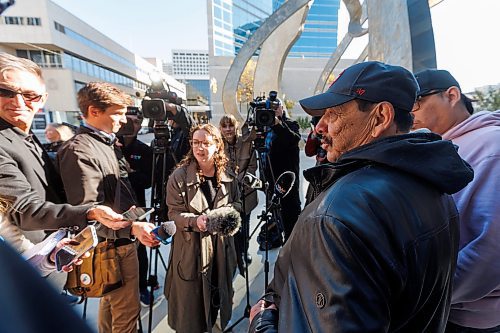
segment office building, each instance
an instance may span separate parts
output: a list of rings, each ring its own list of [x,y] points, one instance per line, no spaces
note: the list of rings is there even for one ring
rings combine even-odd
[[[315,0],[312,5],[307,16],[303,31],[301,35],[289,52],[288,57],[297,58],[329,58],[335,50],[337,46],[338,22],[338,13],[340,5],[340,0]],[[273,0],[273,11],[276,11],[285,1],[283,0]]]
[[[209,60],[211,103],[213,122],[220,118],[224,113],[222,102],[222,90],[226,76],[235,56],[247,40],[284,1],[274,0],[246,1],[242,0],[209,0],[207,4],[207,13],[209,48]],[[337,23],[340,0],[315,0],[306,19],[303,33],[291,49],[283,68],[282,77],[279,90],[279,97],[286,96],[287,101],[296,101],[311,95],[319,77],[329,58],[337,47]],[[295,116],[305,116],[297,102],[291,112]],[[353,60],[342,60],[334,74],[351,64]],[[247,104],[243,102],[239,105],[241,114],[246,113]],[[253,61],[258,61],[257,56]],[[255,55],[259,54],[258,50]]]
[[[17,0],[15,5],[6,10],[0,18],[0,52],[4,52],[33,60],[42,67],[49,97],[44,110],[35,117],[34,130],[43,130],[47,122],[66,122],[78,124],[79,112],[76,100],[76,92],[89,81],[108,81],[132,96],[138,106],[150,82],[150,75],[154,73],[168,83],[171,89],[184,99],[186,99],[185,85],[164,73],[156,60],[150,62],[128,50],[56,4],[49,0]]]

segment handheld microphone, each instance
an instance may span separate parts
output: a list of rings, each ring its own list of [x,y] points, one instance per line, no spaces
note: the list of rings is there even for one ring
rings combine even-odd
[[[272,202],[276,202],[285,197],[286,197],[292,188],[295,182],[295,174],[291,171],[285,171],[280,175],[276,181],[274,189],[274,193],[273,195]]]
[[[176,232],[176,226],[174,221],[165,221],[167,222],[163,222],[152,230],[152,234],[154,235],[156,239],[165,245],[170,244],[172,241],[172,237]]]
[[[222,236],[233,236],[239,229],[241,225],[241,217],[239,212],[232,207],[228,206],[218,208],[214,209],[207,213],[207,221],[206,223],[207,231],[212,234],[218,234]]]

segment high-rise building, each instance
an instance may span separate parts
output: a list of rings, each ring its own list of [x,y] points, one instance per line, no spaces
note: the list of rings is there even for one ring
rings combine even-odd
[[[284,0],[211,0],[209,7],[209,35],[211,56],[231,56],[236,55],[247,40],[262,24],[265,20],[285,2]],[[309,11],[302,34],[290,51],[288,57],[313,58],[329,58],[337,47],[338,15],[341,0],[315,0]]]
[[[315,0],[308,13],[303,32],[289,52],[288,57],[313,58],[329,58],[335,50],[337,46],[338,22],[338,13],[340,5],[340,0]],[[285,1],[283,0],[273,0],[273,12],[277,10]]]
[[[217,121],[225,112],[222,100],[222,92],[225,80],[234,58],[244,44],[263,23],[274,12],[283,4],[285,0],[209,0],[207,4],[207,13],[209,48],[209,62],[211,102],[213,121]],[[304,25],[304,31],[291,49],[283,68],[279,91],[280,98],[286,99],[290,104],[312,94],[318,79],[325,65],[337,46],[337,35],[338,15],[340,0],[315,0],[309,12]],[[351,64],[353,60],[346,60],[342,59],[334,75]],[[304,114],[302,110],[296,102],[290,113],[296,116]],[[239,101],[239,112],[246,113],[246,102]]]
[[[197,95],[210,102],[209,72],[208,61],[208,52],[205,50],[172,50],[173,72],[174,78],[186,84],[188,99],[196,97]]]
[[[209,46],[210,56],[234,56],[250,36],[257,30],[267,17],[272,14],[272,0],[213,0],[209,2],[208,11],[209,21]]]

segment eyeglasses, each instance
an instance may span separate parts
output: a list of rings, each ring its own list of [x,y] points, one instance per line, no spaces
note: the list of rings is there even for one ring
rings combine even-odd
[[[204,148],[207,148],[215,144],[214,142],[206,141],[191,140],[190,143],[193,148],[197,148],[201,146],[200,145]]]
[[[22,96],[25,103],[32,102],[39,102],[43,96],[44,95],[38,95],[35,93],[26,93],[13,91],[9,89],[4,88],[0,88],[0,97],[9,98],[15,98],[16,95],[20,95]]]
[[[444,92],[447,89],[441,89],[439,90],[431,91],[427,93],[417,96],[414,106],[412,111],[416,111],[419,110],[422,102],[422,99],[426,97]]]

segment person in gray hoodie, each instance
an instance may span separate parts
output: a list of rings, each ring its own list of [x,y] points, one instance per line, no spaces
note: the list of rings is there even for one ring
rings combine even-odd
[[[454,281],[451,310],[446,333],[463,332],[500,332],[500,262],[498,258],[500,251],[500,209],[497,192],[500,186],[500,110],[473,113],[471,102],[461,91],[459,84],[449,72],[443,70],[429,69],[415,74],[420,88],[413,111],[414,119],[414,129],[426,128],[440,135],[446,140],[450,140],[459,147],[458,154],[474,168],[474,180],[463,189],[453,195],[460,215],[460,247]]]

